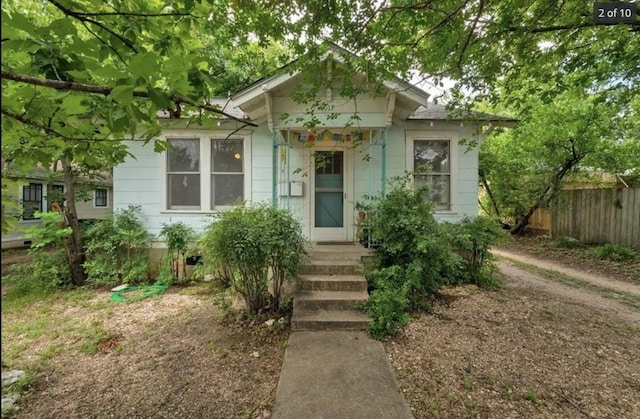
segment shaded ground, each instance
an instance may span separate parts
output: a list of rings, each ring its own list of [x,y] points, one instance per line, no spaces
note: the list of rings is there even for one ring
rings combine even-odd
[[[506,288],[496,292],[484,291],[470,287],[448,290],[436,304],[434,314],[420,315],[399,335],[385,344],[401,387],[417,418],[483,417],[510,418],[530,417],[543,418],[590,417],[607,418],[640,418],[640,312],[628,306],[583,290],[567,287],[501,261],[502,267],[513,279],[506,277]]]
[[[185,290],[174,289],[158,297],[129,304],[111,303],[108,292],[82,291],[66,292],[39,302],[16,304],[3,296],[2,353],[3,367],[26,369],[33,375],[32,396],[23,401],[16,418],[162,417],[208,418],[266,418],[273,407],[278,379],[289,332],[267,327],[260,321],[249,323],[223,321],[206,286]],[[446,290],[435,303],[433,314],[421,314],[395,338],[384,344],[404,395],[416,418],[509,417],[563,418],[567,417],[640,418],[640,311],[582,286],[571,288],[501,260],[507,287],[495,292],[483,291],[471,286]]]
[[[9,367],[26,369],[36,374],[31,397],[23,401],[15,417],[61,418],[119,417],[172,418],[213,418],[264,417],[270,410],[275,398],[276,386],[289,333],[260,323],[222,323],[212,295],[182,295],[174,289],[159,297],[128,304],[110,302],[108,292],[87,292],[71,298],[65,297],[51,303],[36,303],[22,310],[3,310],[2,350],[3,364],[10,362]]]
[[[615,261],[598,259],[589,253],[598,246],[585,245],[584,247],[574,248],[561,248],[555,245],[553,241],[549,236],[532,235],[530,236],[515,236],[508,242],[497,247],[523,254],[528,254],[543,259],[556,262],[571,268],[582,270],[589,273],[610,277],[614,279],[632,282],[640,285],[640,258],[631,261],[619,262]]]

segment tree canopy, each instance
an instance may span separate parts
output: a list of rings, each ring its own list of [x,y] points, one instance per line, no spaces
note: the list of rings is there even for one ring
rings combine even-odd
[[[228,93],[278,67],[290,58],[289,52],[300,57],[289,69],[313,66],[323,50],[323,41],[331,41],[354,53],[350,63],[353,70],[366,73],[371,81],[381,80],[391,74],[406,78],[418,76],[439,85],[446,76],[457,83],[452,102],[460,107],[470,98],[502,104],[523,119],[542,104],[557,106],[559,100],[592,94],[594,106],[620,118],[619,127],[629,123],[640,88],[640,24],[636,23],[616,25],[595,25],[592,4],[581,0],[550,2],[546,0],[303,0],[179,0],[168,2],[157,0],[10,0],[2,2],[2,156],[18,167],[48,166],[59,159],[70,172],[75,166],[95,171],[121,162],[127,152],[121,140],[133,137],[146,142],[157,137],[161,129],[158,111],[212,128],[219,117],[235,120],[239,128],[253,123],[239,119],[211,103],[214,96]],[[358,95],[359,89],[345,89],[343,94]],[[167,144],[156,142],[156,150],[162,150]],[[612,124],[602,129],[616,130]]]

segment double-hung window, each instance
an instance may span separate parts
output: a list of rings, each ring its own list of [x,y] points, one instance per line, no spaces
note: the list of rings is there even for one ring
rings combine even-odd
[[[211,139],[211,208],[234,205],[242,201],[244,197],[244,153],[243,140],[237,139]]]
[[[434,202],[436,211],[446,211],[451,210],[451,143],[449,139],[413,139],[413,169],[414,181],[416,186],[426,186],[428,190],[427,194],[427,198]]]
[[[36,220],[35,213],[43,211],[43,185],[39,183],[29,183],[29,185],[23,186],[22,195],[23,216],[22,216],[23,220]]]
[[[251,145],[249,136],[240,135],[229,138],[223,134],[211,133],[197,137],[188,137],[186,133],[185,138],[166,137],[170,146],[166,155],[166,210],[209,212],[235,205],[251,198]]]
[[[170,146],[167,158],[167,209],[199,210],[201,206],[200,187],[200,138],[181,138],[168,140]]]

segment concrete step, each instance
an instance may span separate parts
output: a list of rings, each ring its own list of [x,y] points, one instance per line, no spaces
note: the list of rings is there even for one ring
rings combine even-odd
[[[311,260],[322,261],[344,261],[361,262],[363,257],[370,255],[372,252],[362,246],[358,243],[348,243],[350,244],[337,245],[317,244],[313,245],[310,251]]]
[[[364,277],[357,275],[299,275],[298,290],[303,291],[367,291],[367,283]]]
[[[370,318],[363,313],[353,310],[335,311],[337,310],[294,310],[291,322],[292,330],[296,331],[331,330],[363,330],[367,328]]]
[[[294,312],[297,310],[337,310],[337,311],[354,309],[356,304],[366,302],[368,295],[366,291],[311,291],[309,292],[300,292],[295,295],[293,303]]]
[[[363,269],[362,264],[358,261],[332,261],[312,260],[311,262],[301,266],[299,272],[302,275],[363,275]]]

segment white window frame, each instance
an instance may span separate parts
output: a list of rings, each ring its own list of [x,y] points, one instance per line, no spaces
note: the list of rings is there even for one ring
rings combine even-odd
[[[405,139],[406,170],[412,173],[412,182],[414,178],[414,153],[415,141],[449,141],[450,161],[450,209],[434,209],[434,213],[441,214],[457,214],[457,193],[458,171],[458,160],[457,156],[458,148],[458,137],[456,133],[444,131],[407,131]]]
[[[110,208],[109,207],[109,189],[106,187],[102,188],[97,188],[93,190],[93,208],[100,209]],[[96,203],[97,196],[96,192],[99,190],[105,190],[106,192],[106,202],[104,206],[98,205]]]
[[[211,207],[212,151],[212,140],[243,140],[243,151],[244,201],[250,202],[252,195],[252,163],[251,159],[252,153],[251,135],[247,133],[234,133],[230,131],[202,131],[177,130],[165,132],[162,138],[165,142],[171,139],[183,139],[198,138],[200,142],[200,209],[168,209],[168,152],[164,152],[161,159],[162,199],[162,208],[161,213],[182,214],[199,213],[203,214],[214,213],[231,207],[228,206]]]

